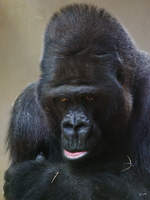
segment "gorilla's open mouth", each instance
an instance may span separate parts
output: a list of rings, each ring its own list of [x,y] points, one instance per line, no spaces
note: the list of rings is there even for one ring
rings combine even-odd
[[[68,159],[73,159],[71,160],[76,159],[78,159],[84,157],[86,155],[87,155],[88,152],[86,151],[74,152],[70,152],[66,150],[64,150],[64,156]]]

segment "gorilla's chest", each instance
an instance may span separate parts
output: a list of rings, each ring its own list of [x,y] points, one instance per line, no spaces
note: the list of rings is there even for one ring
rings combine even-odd
[[[136,176],[131,173],[130,175],[128,172],[127,176],[123,174],[123,176],[121,175],[115,175],[111,173],[96,173],[91,171],[91,175],[84,175],[80,176],[66,172],[60,170],[60,172],[56,178],[54,174],[55,179],[51,184],[50,186],[51,190],[49,199],[52,200],[85,200],[137,200],[141,200],[145,199],[148,200],[150,195],[144,185],[140,182]]]

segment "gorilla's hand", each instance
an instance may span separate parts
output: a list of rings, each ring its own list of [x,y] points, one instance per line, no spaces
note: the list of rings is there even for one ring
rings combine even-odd
[[[14,200],[26,199],[30,200],[32,197],[32,200],[37,200],[43,198],[44,200],[44,196],[47,192],[48,187],[51,182],[52,178],[53,177],[54,177],[55,172],[50,171],[50,164],[41,154],[37,156],[35,160],[27,161],[10,166],[8,170],[7,170],[5,174],[4,195],[6,199],[7,200],[9,199]]]

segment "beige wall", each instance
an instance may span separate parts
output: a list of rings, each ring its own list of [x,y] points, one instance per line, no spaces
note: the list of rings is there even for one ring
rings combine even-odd
[[[139,47],[150,52],[150,0],[99,0],[95,1],[85,0],[54,0],[0,0],[0,145],[0,200],[2,200],[2,186],[3,182],[2,179],[4,171],[8,166],[7,155],[5,152],[4,138],[5,138],[11,106],[16,97],[26,85],[38,78],[39,72],[39,60],[44,29],[49,17],[53,14],[53,12],[62,6],[74,2],[90,2],[106,8],[119,18],[121,22],[125,25],[136,41]]]

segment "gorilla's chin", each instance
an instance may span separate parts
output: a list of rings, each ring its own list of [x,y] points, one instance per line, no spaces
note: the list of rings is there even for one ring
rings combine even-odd
[[[74,152],[70,152],[66,150],[64,150],[63,155],[64,153],[64,157],[70,160],[74,160],[79,159],[84,157],[89,153],[86,151]]]

